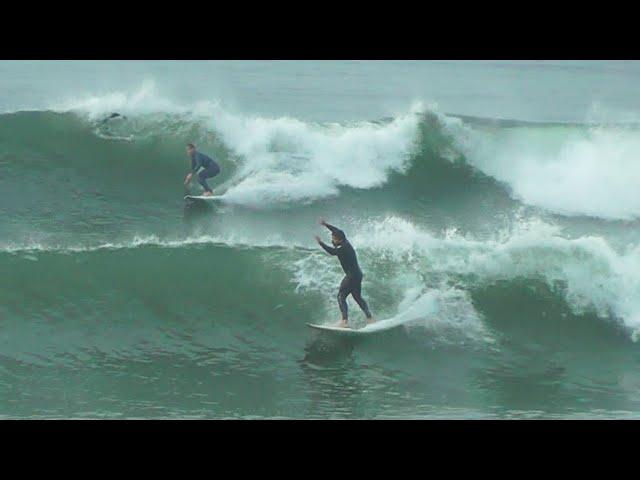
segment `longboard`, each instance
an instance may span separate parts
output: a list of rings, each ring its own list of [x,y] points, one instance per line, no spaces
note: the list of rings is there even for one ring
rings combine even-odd
[[[310,328],[334,334],[345,336],[359,336],[372,334],[390,330],[398,327],[411,320],[413,318],[400,315],[388,319],[377,321],[362,328],[358,329],[339,327],[335,325],[322,325],[307,323]]]
[[[187,195],[183,198],[186,200],[192,200],[213,201],[221,201],[223,200],[222,196],[218,195],[208,196],[203,196]]]

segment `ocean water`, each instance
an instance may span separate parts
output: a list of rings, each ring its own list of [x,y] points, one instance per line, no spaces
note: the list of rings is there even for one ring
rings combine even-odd
[[[640,122],[640,63],[616,61],[281,61],[167,62],[153,61],[1,62],[0,67],[0,418],[244,418],[349,419],[498,418],[638,418],[640,414]],[[342,275],[339,263],[316,246],[313,235],[329,236],[317,222],[319,216],[344,229],[356,249],[364,275],[363,292],[376,318],[411,317],[399,328],[360,339],[339,339],[310,330],[305,324],[338,321],[336,294]],[[195,183],[186,190],[182,183],[190,164],[183,147],[190,142],[219,161],[223,173],[210,182],[225,200],[212,205],[186,204],[183,195],[200,191]],[[352,325],[362,325],[363,315],[349,298]],[[114,111],[124,116],[104,122]]]

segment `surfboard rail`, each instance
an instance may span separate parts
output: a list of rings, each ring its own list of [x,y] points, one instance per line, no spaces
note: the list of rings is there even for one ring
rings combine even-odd
[[[207,196],[197,195],[185,195],[183,200],[190,200],[211,201],[223,201],[223,197],[220,195]]]
[[[309,323],[306,324],[311,328],[321,331],[348,336],[356,336],[372,334],[390,330],[399,327],[413,319],[403,315],[393,317],[375,322],[358,329],[347,327],[339,327],[335,325],[324,325]]]

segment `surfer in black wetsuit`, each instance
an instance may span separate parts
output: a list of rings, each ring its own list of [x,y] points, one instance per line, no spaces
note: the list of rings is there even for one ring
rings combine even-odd
[[[191,181],[193,174],[202,168],[198,175],[199,183],[204,189],[203,196],[212,196],[213,194],[211,189],[205,180],[208,178],[212,178],[220,173],[220,168],[216,162],[208,156],[196,151],[194,144],[187,144],[187,153],[191,158],[191,172],[189,172],[185,178],[184,184],[186,185]]]
[[[111,120],[119,118],[119,119],[126,120],[127,117],[120,114],[116,112],[114,112],[107,117],[103,119],[100,123],[101,126]]]
[[[332,234],[332,242],[334,248],[328,246],[317,236],[315,237],[320,246],[329,254],[337,256],[346,275],[340,285],[338,296],[338,304],[343,318],[338,326],[343,327],[348,327],[348,309],[346,299],[350,293],[367,317],[367,323],[372,323],[373,319],[366,302],[361,295],[361,286],[363,274],[358,264],[356,253],[354,249],[347,239],[345,233],[341,230],[329,224],[325,220],[320,220],[320,224],[328,228]]]

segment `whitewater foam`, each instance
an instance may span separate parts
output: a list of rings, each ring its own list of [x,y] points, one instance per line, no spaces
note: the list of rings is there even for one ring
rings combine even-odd
[[[601,237],[591,236],[566,238],[559,227],[534,219],[523,221],[513,226],[509,232],[499,232],[494,239],[479,240],[465,237],[455,232],[438,237],[399,217],[389,217],[381,221],[372,222],[352,237],[354,245],[361,245],[366,255],[382,255],[408,268],[428,274],[463,275],[465,287],[501,280],[512,280],[518,278],[543,278],[551,289],[556,289],[559,281],[567,287],[564,293],[567,303],[576,315],[594,312],[601,318],[622,322],[635,339],[640,331],[640,246],[630,246],[623,252],[618,252]]]
[[[227,147],[243,160],[233,186],[225,193],[225,198],[231,202],[260,206],[265,203],[306,201],[337,195],[340,187],[367,189],[382,186],[387,180],[390,172],[405,172],[409,165],[410,156],[414,149],[422,106],[416,105],[409,113],[385,124],[366,122],[349,125],[323,125],[306,123],[296,119],[286,117],[271,119],[231,114],[219,108],[214,116],[213,127]]]
[[[449,119],[444,123],[446,129],[452,133],[469,164],[509,186],[514,197],[528,204],[567,216],[590,216],[613,220],[630,220],[640,217],[640,198],[637,194],[637,186],[640,181],[640,164],[636,161],[640,153],[640,129],[621,126],[533,126],[487,130],[477,130]]]
[[[468,293],[462,289],[443,282],[428,282],[422,272],[406,267],[406,257],[402,262],[402,266],[397,270],[389,267],[385,260],[384,251],[370,245],[361,249],[366,252],[361,258],[361,263],[365,272],[365,282],[363,294],[368,300],[375,317],[379,320],[392,317],[397,318],[408,328],[416,328],[429,331],[432,338],[436,338],[440,343],[456,343],[467,341],[493,342],[493,338],[482,322],[482,317],[474,308]],[[284,265],[292,272],[292,280],[298,294],[312,293],[321,295],[325,304],[325,311],[335,312],[332,317],[337,315],[336,290],[344,274],[337,263],[330,260],[321,252],[313,251],[296,261]],[[391,295],[391,303],[386,305],[378,304],[371,300],[372,293],[376,291],[376,287],[382,287],[385,296]],[[361,316],[352,300],[348,300],[352,306],[352,316]],[[356,235],[354,242],[357,248],[360,241]],[[380,263],[385,264],[381,269]]]

